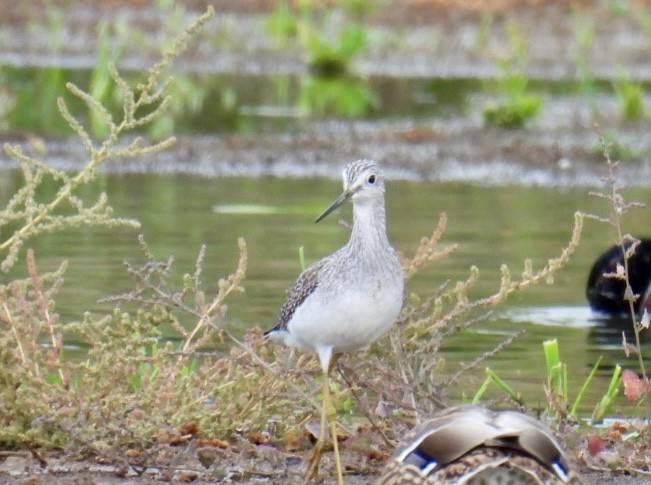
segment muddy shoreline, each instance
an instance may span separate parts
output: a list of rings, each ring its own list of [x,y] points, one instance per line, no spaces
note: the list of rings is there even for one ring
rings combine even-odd
[[[0,478],[5,485],[115,485],[119,484],[140,485],[167,483],[192,483],[198,485],[223,482],[232,483],[264,483],[274,485],[303,482],[302,467],[309,454],[288,456],[270,447],[265,454],[256,449],[258,455],[264,455],[263,459],[226,458],[234,453],[217,453],[225,458],[220,466],[210,469],[203,468],[198,460],[196,450],[181,449],[167,450],[169,465],[145,467],[107,464],[104,460],[81,460],[77,457],[48,457],[48,464],[44,466],[26,453],[4,453],[0,458]],[[648,483],[648,477],[605,471],[584,471],[582,476],[586,484],[605,485],[642,485]],[[363,474],[345,474],[345,482],[349,485],[372,485],[376,480],[380,471],[378,467]],[[329,456],[324,456],[321,472],[319,483],[331,483]]]
[[[142,158],[109,161],[102,169],[114,173],[152,173],[185,174],[213,177],[245,176],[250,177],[338,177],[341,167],[352,159],[369,158],[378,160],[392,179],[423,181],[468,183],[489,186],[512,185],[559,187],[601,186],[606,167],[600,144],[600,131],[596,128],[510,130],[462,124],[457,129],[451,124],[432,122],[403,122],[396,124],[369,124],[353,122],[314,123],[295,134],[178,136],[175,145],[166,151]],[[77,138],[42,140],[26,139],[22,137],[0,137],[0,141],[21,145],[25,153],[35,156],[44,156],[51,166],[65,170],[80,169],[86,161],[82,145]],[[651,164],[642,158],[621,163],[618,169],[620,183],[631,186],[648,186],[651,182]],[[638,146],[649,146],[651,133],[640,127],[625,133]],[[4,153],[0,155],[0,168],[16,168],[15,162]]]

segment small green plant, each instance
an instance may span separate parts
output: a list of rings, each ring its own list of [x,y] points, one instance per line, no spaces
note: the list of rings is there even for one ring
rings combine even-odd
[[[14,107],[16,102],[16,98],[15,94],[9,85],[5,81],[5,75],[2,68],[0,66],[0,133],[6,131],[9,127],[8,116]]]
[[[66,78],[66,71],[60,67],[49,67],[34,70],[27,83],[21,80],[22,76],[16,76],[16,69],[8,70],[6,87],[14,92],[14,102],[11,110],[7,113],[6,118],[10,128],[27,131],[48,127],[50,133],[62,134],[67,125],[61,122],[61,115],[57,108],[57,100],[65,90]],[[36,105],[33,101],[35,92],[39,93],[39,101]],[[26,85],[30,89],[25,89]]]
[[[484,109],[484,118],[487,124],[511,128],[520,127],[524,125],[526,121],[536,117],[540,111],[541,103],[541,96],[528,93],[527,88],[528,81],[524,75],[520,73],[510,73],[502,78],[502,85],[504,89],[505,100],[500,103],[495,103],[487,105]]]
[[[297,102],[300,112],[306,115],[334,114],[348,118],[357,118],[368,114],[371,109],[377,105],[377,99],[368,86],[366,80],[354,75],[353,60],[368,47],[368,29],[357,20],[377,5],[367,5],[366,1],[353,0],[326,7],[309,0],[298,2],[297,8],[290,8],[287,3],[280,3],[267,18],[266,27],[276,45],[285,48],[291,44],[300,46],[309,72],[300,78],[300,89]]]
[[[297,41],[304,52],[305,60],[312,74],[317,76],[328,77],[347,75],[352,71],[352,60],[367,47],[367,30],[362,24],[350,17],[360,17],[368,10],[365,2],[347,2],[334,6],[323,6],[308,0],[300,1],[296,10],[289,7],[287,3],[279,3],[266,20],[267,29],[275,43],[280,47],[285,47],[291,42]]]
[[[651,15],[646,8],[637,8],[635,9],[629,9],[629,13],[631,18],[634,22],[638,23],[642,31],[647,37],[651,36]]]
[[[587,390],[594,378],[601,362],[601,358],[597,361],[584,381],[575,399],[570,406],[569,383],[567,365],[560,360],[560,353],[557,339],[542,342],[546,363],[546,374],[545,393],[547,397],[547,411],[559,417],[577,417],[577,412]],[[478,404],[484,396],[490,385],[494,385],[520,406],[526,405],[520,393],[515,390],[490,368],[486,368],[486,378],[473,397],[472,404]],[[592,423],[600,423],[612,407],[617,396],[622,381],[621,368],[616,366],[608,389],[602,397],[596,404],[592,416]]]
[[[310,25],[303,25],[299,32],[299,36],[307,51],[307,62],[311,72],[317,76],[326,77],[342,76],[351,72],[351,63],[354,57],[367,47],[367,36],[365,28],[358,24],[350,24],[341,29],[338,35],[333,36],[319,30]]]
[[[272,12],[267,16],[265,24],[266,28],[277,47],[282,48],[288,46],[289,42],[297,37],[300,21],[297,17],[297,15],[289,6],[286,2],[278,2]]]
[[[629,0],[609,0],[606,4],[609,11],[616,15],[622,16],[626,15],[630,13],[631,7]]]
[[[342,9],[357,19],[362,19],[367,15],[377,11],[388,4],[388,0],[339,0],[338,2]]]
[[[333,404],[339,416],[351,415],[353,411],[355,403],[355,400],[348,383],[342,383],[338,381],[332,381],[330,384],[330,388]],[[318,396],[318,400],[322,400],[322,396]]]
[[[618,100],[622,117],[627,121],[635,121],[640,119],[645,115],[644,94],[644,90],[641,83],[632,81],[630,78],[622,74],[613,83],[613,88]]]
[[[496,373],[491,369],[488,366],[485,371],[486,373],[486,378],[474,396],[471,402],[473,404],[479,404],[482,398],[485,394],[491,384],[493,384],[512,399],[512,400],[520,405],[525,404],[520,393],[516,391],[509,385]]]
[[[616,397],[618,396],[622,381],[622,366],[616,365],[609,383],[609,387],[595,407],[591,417],[592,423],[601,423],[611,409]]]
[[[557,339],[542,342],[545,356],[547,373],[546,392],[549,409],[558,415],[576,417],[578,409],[586,392],[598,370],[601,362],[601,356],[597,361],[584,381],[574,401],[570,407],[569,383],[567,365],[560,358],[560,352]],[[604,417],[610,410],[618,394],[621,383],[621,367],[616,365],[608,389],[596,405],[592,414],[592,423],[602,422]]]
[[[376,97],[370,90],[363,80],[353,77],[346,76],[340,77],[325,77],[308,75],[301,80],[297,105],[302,114],[314,116],[322,116],[328,114],[333,114],[347,118],[359,118],[369,113],[379,103]]]
[[[529,81],[526,74],[527,61],[526,57],[525,42],[521,30],[513,24],[509,24],[509,42],[512,52],[511,56],[499,61],[500,75],[496,82],[496,86],[503,99],[499,102],[491,103],[485,106],[483,112],[484,119],[487,124],[513,128],[523,126],[527,121],[536,117],[540,111],[542,100],[540,95],[532,93],[528,88]]]
[[[565,364],[560,361],[560,354],[557,339],[543,341],[543,348],[546,362],[547,376],[547,387],[551,393],[561,397],[567,403],[568,395],[568,387],[567,368]]]
[[[621,161],[626,161],[639,159],[644,155],[645,151],[644,147],[637,144],[631,139],[624,134],[613,130],[608,130],[603,135],[603,140],[608,146],[609,153],[612,158]],[[603,142],[599,142],[595,144],[594,149],[595,155],[603,156]]]

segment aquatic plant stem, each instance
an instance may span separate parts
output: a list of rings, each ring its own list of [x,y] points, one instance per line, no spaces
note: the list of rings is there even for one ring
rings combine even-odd
[[[611,161],[608,146],[602,137],[601,142],[604,150],[608,171],[608,175],[605,179],[610,189],[610,194],[606,198],[610,200],[612,205],[612,217],[610,220],[611,225],[615,228],[618,243],[622,252],[624,267],[624,277],[625,289],[624,298],[628,305],[629,309],[629,316],[631,320],[635,338],[636,350],[640,370],[644,379],[648,382],[648,379],[643,359],[640,335],[640,329],[638,324],[633,291],[630,284],[629,271],[629,261],[630,255],[626,255],[628,251],[625,244],[625,240],[631,237],[624,234],[622,229],[621,218],[627,212],[629,208],[639,206],[639,204],[627,202],[619,191],[615,171],[618,163]]]

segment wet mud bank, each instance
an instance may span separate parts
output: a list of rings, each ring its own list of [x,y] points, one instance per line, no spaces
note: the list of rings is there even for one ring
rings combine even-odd
[[[455,122],[405,122],[379,125],[356,122],[307,123],[300,132],[291,134],[229,135],[179,135],[174,146],[166,151],[141,158],[110,161],[102,168],[110,172],[129,173],[180,173],[208,176],[338,177],[342,166],[352,159],[371,158],[379,161],[392,179],[456,182],[495,186],[510,185],[571,187],[600,185],[606,172],[599,131],[595,128],[510,130],[477,126],[455,126]],[[76,138],[41,140],[7,137],[4,142],[20,144],[25,152],[32,155],[43,154],[51,165],[64,170],[78,170],[86,162],[84,148]],[[651,185],[651,165],[644,158],[622,162],[618,169],[618,179],[625,185]],[[637,129],[626,134],[636,145],[649,146],[649,131]],[[0,157],[0,168],[14,168],[17,164],[3,153]]]

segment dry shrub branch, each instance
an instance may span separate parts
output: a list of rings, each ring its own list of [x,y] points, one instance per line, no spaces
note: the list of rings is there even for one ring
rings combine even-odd
[[[126,271],[134,280],[134,290],[104,299],[115,308],[108,315],[85,314],[82,322],[61,322],[55,310],[55,297],[64,280],[65,262],[56,272],[40,274],[32,250],[26,253],[27,276],[0,287],[0,443],[4,446],[44,446],[91,453],[112,461],[125,460],[118,450],[182,443],[198,435],[216,440],[232,438],[245,431],[267,429],[274,416],[283,421],[277,430],[280,435],[310,414],[311,398],[299,385],[313,362],[307,358],[289,372],[280,366],[272,348],[265,346],[259,330],[253,330],[240,341],[224,328],[227,297],[241,290],[247,263],[246,244],[239,239],[240,258],[232,274],[218,281],[215,295],[205,289],[201,278],[207,248],[200,249],[193,272],[183,274],[181,287],[174,287],[174,258],[157,259],[141,235],[140,244],[146,262],[139,266],[126,263]],[[44,232],[59,231],[82,225],[139,226],[136,221],[115,218],[104,194],[90,207],[75,193],[80,187],[92,183],[101,164],[108,160],[147,155],[173,144],[174,138],[151,144],[139,137],[125,139],[125,135],[155,120],[170,102],[164,91],[171,78],[161,79],[163,73],[213,13],[211,9],[182,34],[160,63],[149,70],[146,80],[132,89],[112,65],[109,71],[124,100],[122,118],[115,121],[107,109],[90,95],[69,83],[68,88],[94,110],[108,127],[108,136],[102,142],[93,141],[81,121],[74,118],[61,100],[58,108],[85,148],[89,162],[76,174],[60,172],[22,153],[21,148],[7,145],[6,150],[19,161],[25,183],[0,214],[0,227],[10,224],[18,228],[0,243],[5,271],[16,263],[23,243]],[[59,183],[59,189],[52,200],[39,200],[40,186],[47,177]],[[65,344],[73,339],[83,345],[83,358],[67,356],[75,350]],[[303,397],[307,406],[295,405],[296,392]],[[215,354],[204,350],[218,347],[228,351]],[[290,409],[295,419],[283,420]]]
[[[114,119],[109,110],[90,94],[71,83],[66,84],[67,89],[85,103],[109,130],[103,141],[97,142],[92,139],[82,122],[73,116],[62,98],[58,99],[59,112],[84,145],[88,160],[80,171],[71,174],[54,168],[43,162],[24,153],[20,146],[5,144],[4,148],[8,155],[18,161],[25,182],[0,213],[0,232],[6,227],[11,229],[10,235],[0,242],[1,270],[7,272],[17,261],[20,250],[28,240],[40,234],[83,226],[126,227],[140,227],[136,220],[114,217],[105,193],[100,193],[95,201],[88,203],[78,193],[81,187],[89,185],[96,179],[99,167],[107,161],[144,156],[164,150],[176,141],[172,137],[150,144],[139,136],[126,139],[128,135],[151,123],[167,109],[170,99],[165,90],[172,77],[164,77],[165,72],[215,12],[211,8],[178,37],[171,49],[164,54],[162,59],[149,70],[145,81],[132,88],[120,74],[114,64],[109,64],[109,72],[120,93],[122,101],[122,115],[120,119]],[[42,200],[39,196],[41,186],[48,180],[57,184],[58,190],[52,200]]]
[[[565,266],[579,244],[584,218],[583,214],[576,212],[572,233],[568,242],[557,257],[549,259],[547,264],[535,271],[530,260],[524,261],[524,268],[519,277],[514,277],[508,266],[502,264],[499,288],[494,294],[479,298],[471,298],[470,293],[479,279],[479,269],[471,266],[468,278],[453,285],[444,284],[434,290],[431,295],[422,296],[413,294],[409,296],[398,323],[388,339],[382,339],[366,353],[348,357],[343,365],[345,372],[355,372],[355,378],[347,379],[372,392],[375,402],[371,403],[367,395],[366,412],[375,413],[381,408],[387,426],[398,430],[429,415],[446,403],[446,389],[458,381],[464,373],[476,367],[489,357],[502,350],[521,333],[509,336],[503,342],[456,369],[445,369],[445,363],[438,352],[445,337],[488,318],[495,307],[501,304],[513,293],[541,283],[552,283],[555,273]],[[440,240],[444,232],[446,219],[443,214],[431,238],[423,238],[413,257],[404,261],[405,272],[410,277],[440,255],[447,256],[456,249],[455,245],[439,248]]]
[[[618,162],[612,161],[610,155],[610,147],[603,138],[600,138],[607,169],[607,173],[603,180],[607,191],[589,193],[594,197],[606,200],[610,208],[610,212],[606,217],[588,213],[584,216],[611,227],[614,232],[617,244],[621,247],[623,258],[623,268],[615,273],[603,276],[621,280],[625,283],[624,299],[628,305],[628,311],[631,321],[631,326],[634,332],[635,341],[633,345],[627,343],[623,333],[623,346],[626,353],[632,352],[637,355],[640,373],[645,381],[649,381],[644,362],[641,343],[641,332],[648,329],[648,315],[645,322],[644,314],[638,315],[635,309],[635,302],[644,295],[635,294],[631,286],[630,279],[629,261],[635,252],[640,240],[630,234],[625,232],[623,228],[623,218],[631,209],[642,208],[644,204],[633,201],[627,201],[622,191],[624,187],[618,182],[617,173]]]

